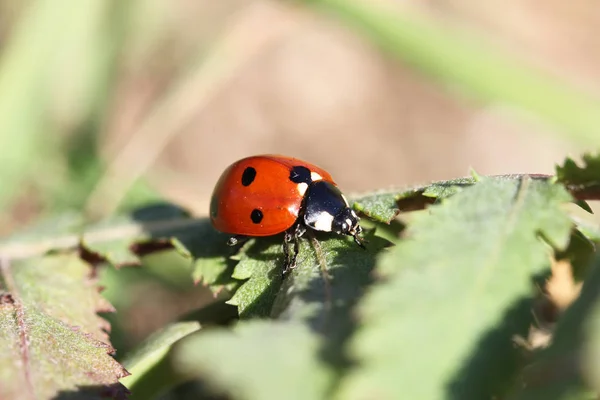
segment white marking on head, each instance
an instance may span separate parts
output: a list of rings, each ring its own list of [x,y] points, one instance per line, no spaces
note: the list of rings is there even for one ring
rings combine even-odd
[[[318,215],[314,224],[313,228],[318,231],[331,232],[332,228],[332,223],[334,218],[330,213],[323,211]]]
[[[351,210],[351,213],[353,217],[358,218],[358,217],[354,210]]]
[[[318,181],[323,179],[321,175],[315,172],[311,172],[311,177],[312,181]]]
[[[300,195],[303,197],[308,187],[308,184],[303,182],[297,185],[297,189]]]
[[[346,222],[349,228],[350,227],[352,226],[352,222],[351,219],[348,218],[347,217]]]

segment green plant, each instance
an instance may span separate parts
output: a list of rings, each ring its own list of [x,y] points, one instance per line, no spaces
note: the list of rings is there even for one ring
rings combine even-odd
[[[70,207],[103,215],[118,207],[151,158],[136,166],[107,206],[103,195],[114,190],[115,179],[102,180],[104,168],[96,142],[119,53],[143,53],[159,24],[143,20],[145,1],[115,2],[88,0],[72,3],[41,0],[23,6],[23,19],[11,34],[0,61],[0,141],[2,148],[0,207],[5,213],[33,190],[50,211],[46,220],[0,241],[0,400],[92,398],[102,397],[141,399],[159,398],[306,399],[578,399],[597,398],[600,387],[598,297],[600,228],[580,209],[591,210],[586,201],[600,199],[600,157],[586,154],[583,167],[568,158],[553,176],[531,175],[473,176],[412,188],[370,193],[353,198],[354,208],[362,214],[369,246],[364,252],[348,239],[317,234],[302,241],[298,268],[281,281],[281,237],[252,240],[240,248],[226,247],[226,236],[215,232],[206,218],[193,218],[176,204],[134,208],[91,225],[83,212],[63,212]],[[598,100],[524,65],[495,48],[477,46],[463,34],[359,0],[314,0],[302,2],[307,10],[326,13],[366,36],[389,57],[396,57],[437,82],[457,88],[481,102],[502,103],[533,114],[565,136],[595,149],[600,116]],[[190,63],[176,84],[140,127],[133,143],[154,139],[149,153],[155,154],[189,117],[189,98],[208,97],[250,55],[243,53],[230,62],[231,44],[224,39]],[[173,323],[166,324],[134,349],[117,326],[110,334],[105,317],[127,308],[132,285],[140,281],[162,280],[177,290],[200,291],[192,282],[208,287],[216,297]],[[555,265],[566,264],[573,277],[572,292],[583,281],[582,293],[565,311],[555,303],[546,284]],[[157,194],[135,193],[129,195],[157,199]],[[72,60],[78,60],[77,74],[71,76]],[[134,20],[144,28],[129,33]],[[92,206],[85,200],[94,187]],[[70,82],[57,89],[52,82]]]
[[[356,208],[366,217],[368,250],[353,246],[350,239],[317,235],[302,241],[298,268],[281,280],[281,237],[253,240],[237,250],[226,247],[226,237],[214,231],[206,219],[194,219],[174,206],[155,207],[84,230],[82,234],[18,236],[0,246],[2,353],[0,368],[2,398],[45,398],[82,389],[80,396],[102,387],[118,399],[127,392],[117,381],[126,375],[125,369],[106,353],[111,349],[96,312],[111,310],[89,283],[95,270],[107,262],[114,265],[135,263],[138,256],[172,247],[193,263],[192,275],[223,297],[184,319],[163,328],[125,359],[124,365],[133,375],[121,380],[133,393],[130,398],[151,398],[187,381],[196,380],[203,396],[248,399],[291,398],[369,399],[374,398],[535,398],[589,398],[598,385],[596,338],[600,333],[595,322],[598,263],[594,253],[599,233],[573,217],[566,203],[596,198],[599,192],[598,157],[587,156],[584,168],[567,159],[555,177],[535,175],[480,176],[436,183],[419,188],[371,194],[354,199]],[[552,259],[577,259],[590,261],[573,264],[586,282],[581,296],[557,321],[555,341],[547,348],[530,349],[514,338],[525,337],[532,326],[542,330],[535,310]],[[403,224],[395,220],[401,205],[416,209]],[[583,238],[585,246],[572,245]]]

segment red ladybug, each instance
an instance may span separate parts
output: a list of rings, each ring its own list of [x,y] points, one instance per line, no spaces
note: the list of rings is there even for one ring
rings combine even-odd
[[[229,166],[223,173],[216,185],[211,199],[210,216],[213,226],[219,231],[234,235],[228,242],[231,246],[248,237],[270,236],[285,232],[283,248],[286,258],[284,273],[295,266],[299,245],[298,239],[310,228],[317,231],[331,232],[352,236],[357,244],[364,248],[363,240],[360,236],[362,229],[359,223],[359,218],[349,205],[345,197],[339,189],[328,172],[310,163],[294,158],[278,155],[260,155],[242,159]],[[294,253],[290,255],[288,243],[294,241]]]

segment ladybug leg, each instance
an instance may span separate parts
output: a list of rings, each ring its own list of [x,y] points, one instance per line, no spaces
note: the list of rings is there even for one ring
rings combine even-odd
[[[295,268],[296,264],[296,260],[299,253],[299,238],[306,232],[306,228],[302,225],[298,224],[295,229],[293,233],[294,249],[294,250],[292,258],[292,263],[293,267],[291,268]]]
[[[284,235],[283,248],[284,255],[285,259],[282,274],[283,279],[289,271],[295,267],[295,266],[292,260],[292,256],[290,253],[289,244],[293,239],[293,235],[290,228],[290,230],[286,231]]]
[[[360,226],[358,226],[354,234],[352,235],[354,240],[357,245],[366,250],[365,243],[368,243],[365,239],[360,236],[360,235],[362,232],[362,227]]]
[[[302,224],[297,224],[291,228],[285,233],[283,246],[286,261],[284,266],[283,275],[287,274],[288,272],[296,267],[297,259],[299,252],[299,238],[306,232],[306,228]],[[289,244],[291,242],[293,242],[293,253],[290,253]]]
[[[301,237],[302,236],[306,233],[307,229],[303,224],[298,224],[295,229],[295,234],[297,238]]]
[[[230,246],[234,246],[238,244],[246,242],[248,239],[249,241],[249,237],[241,235],[237,235],[228,239],[227,244],[228,245]]]

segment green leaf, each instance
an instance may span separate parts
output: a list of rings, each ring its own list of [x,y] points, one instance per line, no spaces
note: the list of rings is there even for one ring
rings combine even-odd
[[[230,277],[236,262],[230,258],[235,249],[226,245],[228,236],[215,231],[207,218],[194,219],[190,217],[187,211],[177,206],[165,203],[138,208],[127,214],[114,217],[86,227],[80,217],[69,214],[63,217],[54,219],[0,242],[0,253],[11,258],[24,258],[41,255],[54,250],[76,250],[81,244],[84,251],[94,258],[109,262],[118,267],[129,265],[141,265],[140,256],[175,247],[181,255],[190,259],[190,270],[195,281],[208,285],[216,294],[224,288],[233,290],[238,282]],[[50,228],[54,225],[57,227],[54,231]]]
[[[354,208],[373,220],[388,224],[402,211],[410,211],[421,208],[435,201],[435,199],[448,197],[458,192],[462,186],[463,187],[472,185],[475,181],[473,178],[461,178],[453,180],[435,182],[428,185],[406,189],[381,192],[360,196],[352,200],[354,203]]]
[[[236,281],[231,277],[236,261],[231,259],[231,255],[235,253],[235,249],[227,245],[228,236],[218,232],[211,226],[210,222],[206,219],[202,224],[193,229],[178,233],[175,237],[173,241],[177,249],[192,260],[192,276],[195,282],[200,282],[210,288],[214,293],[218,293],[224,288],[230,290],[236,287]]]
[[[108,219],[92,225],[86,225],[84,220],[80,214],[68,213],[44,220],[30,228],[18,232],[0,242],[0,254],[13,259],[19,259],[43,255],[51,251],[60,250],[76,250],[82,241],[87,249],[110,261],[117,266],[129,263],[139,264],[139,254],[146,254],[153,249],[146,248],[139,252],[135,245],[149,245],[153,243],[160,249],[160,244],[167,242],[177,233],[184,233],[197,227],[209,224],[206,219],[191,219],[186,211],[176,206],[168,204],[159,204],[136,209],[127,214]]]
[[[422,196],[438,199],[443,199],[451,196],[459,192],[462,188],[470,186],[477,182],[476,178],[468,177],[466,178],[460,178],[452,180],[446,181],[436,182],[424,188],[422,192]]]
[[[168,367],[164,365],[173,345],[181,339],[199,330],[201,325],[197,322],[179,322],[167,326],[160,331],[153,334],[147,339],[130,355],[123,362],[125,366],[131,375],[120,380],[133,394],[130,399],[135,399],[152,398],[179,383],[177,378],[173,376]]]
[[[337,295],[342,295],[346,285],[354,285],[356,279],[365,285],[369,280],[367,276],[374,264],[374,257],[383,247],[390,245],[388,241],[374,235],[374,230],[364,236],[369,242],[366,250],[359,248],[350,238],[324,234],[310,240],[312,232],[306,235],[307,239],[301,238],[297,267],[282,281],[283,262],[282,238],[271,240],[257,240],[242,253],[239,262],[235,268],[233,277],[240,280],[247,280],[227,303],[238,306],[241,318],[279,316],[288,307],[299,309],[304,308],[289,304],[294,299],[299,300],[299,295],[318,298],[318,302],[346,302]],[[342,273],[341,271],[352,271],[350,275]],[[343,289],[340,293],[335,292],[339,288]],[[314,305],[306,307],[314,310]],[[277,306],[273,308],[277,300]]]
[[[216,325],[225,326],[230,324],[238,319],[238,313],[236,307],[226,303],[226,300],[218,300],[199,309],[193,310],[180,318],[181,321],[190,321],[199,322],[203,328]]]
[[[585,322],[582,327],[584,331],[584,340],[578,343],[582,346],[580,353],[583,359],[581,369],[584,375],[584,379],[589,387],[594,391],[596,395],[600,392],[600,289],[600,271],[599,262],[596,262],[594,276],[590,277],[586,293],[581,295],[581,301],[587,303],[593,303],[589,310],[589,314],[582,310],[578,310],[585,316]],[[568,335],[574,340],[573,336],[579,327],[575,324],[571,324],[570,329],[563,328],[561,335],[567,336],[564,340],[561,336],[558,340],[563,340],[568,341]],[[577,344],[571,341],[570,345]]]
[[[597,255],[590,268],[590,273],[583,285],[580,296],[565,312],[559,321],[554,333],[552,343],[549,347],[537,355],[533,362],[526,370],[524,382],[512,396],[516,399],[597,399],[596,392],[600,391],[600,365],[599,361],[600,348],[598,339],[600,335],[600,259]]]
[[[181,255],[191,260],[192,276],[195,282],[201,282],[211,288],[216,294],[224,288],[235,288],[236,283],[231,277],[235,262],[229,259],[235,249],[226,245],[228,236],[215,231],[208,218],[192,219],[184,209],[168,204],[163,204],[134,210],[130,215],[117,217],[98,224],[84,233],[83,240],[86,248],[98,254],[117,266],[141,264],[138,256],[159,250],[175,247]]]
[[[379,222],[388,223],[395,218],[399,214],[400,210],[397,204],[398,198],[404,193],[395,191],[393,192],[383,192],[362,196],[356,199],[352,199],[354,209],[361,212],[369,218]],[[413,190],[407,190],[406,195],[413,195]]]
[[[568,260],[568,261],[572,267],[573,277],[578,281],[582,281],[588,273],[588,269],[595,255],[595,249],[596,245],[578,229],[572,230],[572,232],[569,244],[564,251],[558,251],[555,257],[558,260]]]
[[[375,266],[377,255],[391,243],[377,236],[374,230],[364,234],[368,242],[366,251],[344,237],[336,237],[325,240],[312,239],[303,243],[303,251],[299,257],[299,265],[283,283],[275,299],[270,317],[286,320],[304,321],[315,331],[322,335],[325,341],[323,356],[329,363],[338,366],[346,363],[342,347],[354,328],[356,322],[353,314],[354,308],[366,289],[372,282],[372,272]]]
[[[597,222],[582,219],[580,218],[574,217],[572,218],[575,223],[579,232],[585,236],[589,240],[593,242],[600,242],[600,227]]]
[[[384,191],[357,196],[351,199],[354,203],[354,208],[373,220],[388,224],[401,212],[411,211],[425,208],[428,204],[433,204],[437,201],[454,195],[464,188],[471,186],[479,181],[481,178],[477,176],[470,176],[449,180],[433,182],[429,184],[406,189],[400,189],[388,191]],[[519,175],[509,174],[495,176],[494,179],[513,181],[529,175]],[[530,175],[531,179],[544,181],[549,179],[551,176],[539,175]]]
[[[574,200],[574,204],[578,205],[581,208],[591,214],[593,214],[593,211],[591,207],[586,200]],[[580,195],[583,193],[578,193],[574,191],[572,193],[575,195]]]
[[[10,243],[21,244],[23,247],[30,244],[39,246],[50,242],[58,236],[78,233],[83,227],[85,222],[83,217],[80,213],[74,212],[66,212],[61,214],[41,219],[34,224],[28,226],[13,233],[8,237],[0,242],[3,246]],[[1,253],[5,254],[8,253],[4,251]]]
[[[82,235],[82,244],[89,250],[99,255],[112,264],[118,267],[129,265],[140,265],[139,255],[144,251],[137,251],[136,245],[151,247],[154,243],[159,249],[171,246],[171,239],[179,234],[186,234],[206,222],[192,219],[186,210],[170,204],[158,204],[137,209],[128,214],[107,219],[85,229]]]
[[[277,322],[253,321],[239,324],[233,331],[217,330],[204,332],[185,339],[174,350],[174,364],[178,370],[191,378],[199,378],[236,399],[263,400],[325,399],[332,380],[332,374],[319,359],[320,343],[319,337],[308,329],[306,325],[292,322]]]
[[[579,166],[572,158],[567,158],[562,165],[556,165],[556,176],[558,181],[568,186],[575,187],[579,191],[586,189],[598,188],[600,185],[600,153],[595,155],[589,154],[584,154],[582,158],[583,166]]]
[[[60,215],[46,218],[39,221],[31,226],[20,230],[14,233],[0,241],[0,254],[7,258],[16,259],[21,259],[31,257],[40,256],[50,251],[60,249],[75,249],[79,241],[78,234],[82,229],[85,222],[82,216],[77,213],[65,213]]]
[[[237,305],[241,318],[264,317],[272,316],[272,308],[276,297],[280,290],[281,281],[280,277],[283,264],[282,237],[278,236],[273,239],[263,238],[250,242],[237,256],[239,262],[235,267],[232,277],[238,280],[248,280],[236,292],[230,300],[228,304]],[[456,194],[461,188],[471,186],[476,182],[474,178],[460,178],[455,180],[435,182],[429,185],[412,189],[397,191],[375,193],[356,198],[355,208],[376,220],[387,223],[399,212],[397,202],[413,200],[420,202],[423,197],[434,198],[438,196],[442,198]],[[340,240],[331,235],[327,236],[319,236],[327,239],[320,242],[323,247],[323,252],[328,255],[337,256],[348,252],[354,259],[350,258],[347,265],[353,266],[355,260],[359,261],[364,254],[372,258],[387,243],[380,238],[373,236],[374,244],[367,246],[369,252],[365,253],[345,238]],[[307,240],[301,240],[299,264],[305,263],[311,269],[319,270],[319,262],[314,255],[314,246],[308,246]],[[519,176],[507,175],[495,179],[514,182]],[[337,265],[329,259],[325,261],[326,270]]]
[[[241,318],[262,317],[269,317],[281,320],[299,322],[309,327],[321,337],[323,348],[319,357],[330,366],[339,369],[347,365],[348,361],[343,352],[344,343],[354,329],[355,321],[352,313],[356,303],[372,280],[371,273],[375,264],[375,257],[390,243],[386,240],[376,236],[373,230],[365,233],[365,237],[368,241],[366,250],[356,245],[350,238],[323,234],[316,237],[307,232],[307,240],[301,240],[297,267],[281,282],[282,258],[281,244],[272,244],[258,243],[247,250],[236,268],[236,277],[250,279],[241,286],[229,303],[238,305]],[[279,380],[279,375],[291,373],[274,369],[270,373]],[[246,374],[262,373],[257,370]],[[223,358],[224,367],[228,360]],[[298,347],[297,351],[306,351]]]
[[[283,238],[277,235],[277,239],[261,239],[253,241],[239,253],[239,261],[233,272],[233,278],[240,280],[246,280],[227,303],[238,307],[238,311],[241,318],[262,317],[270,316],[273,304],[281,283],[283,264],[284,260],[282,246]]]
[[[568,244],[571,222],[560,206],[571,199],[562,187],[545,181],[488,178],[431,207],[428,212],[415,216],[406,239],[390,252],[382,257],[378,272],[385,279],[374,286],[360,309],[361,326],[351,343],[350,349],[359,366],[342,383],[339,399],[396,398],[427,399],[454,398],[489,398],[500,395],[507,382],[513,381],[519,356],[511,341],[512,335],[525,332],[531,322],[530,309],[532,276],[548,266],[549,249],[539,235],[561,250]]]
[[[343,344],[354,328],[355,321],[352,314],[353,308],[371,282],[371,273],[374,267],[377,254],[390,243],[386,240],[374,235],[374,229],[365,233],[365,237],[368,241],[366,250],[356,245],[350,238],[325,234],[313,237],[311,232],[306,234],[306,239],[301,240],[297,266],[282,282],[281,276],[283,260],[281,242],[257,241],[244,252],[235,270],[234,277],[247,280],[228,303],[238,305],[240,317],[246,319],[254,317],[269,317],[282,320],[300,322],[320,335],[323,345],[320,357],[332,367],[342,368],[348,361],[343,354]],[[275,378],[292,372],[273,369],[271,373]],[[262,373],[259,371],[253,371],[246,374]],[[307,351],[298,347],[295,351]],[[229,362],[226,358],[223,363]]]
[[[111,311],[112,307],[100,296],[90,277],[91,269],[75,255],[64,254],[13,262],[3,258],[0,262],[0,383],[0,398],[13,400],[46,399],[73,391],[79,391],[80,387],[93,387],[97,389],[80,393],[80,398],[99,399],[102,393],[110,391],[115,398],[124,398],[126,389],[118,384],[118,379],[127,375],[127,371],[107,354],[114,351],[110,345],[105,330],[108,324],[96,315],[98,311]]]

